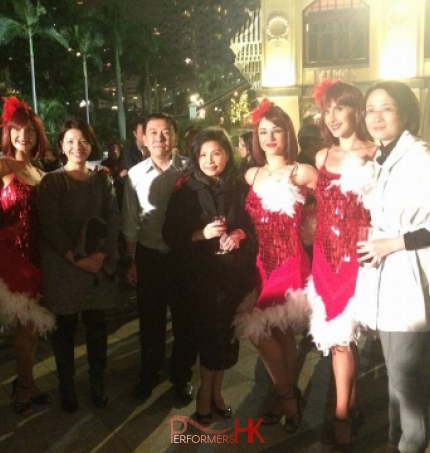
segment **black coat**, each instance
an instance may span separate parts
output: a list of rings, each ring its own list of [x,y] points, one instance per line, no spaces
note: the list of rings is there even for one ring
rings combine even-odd
[[[164,239],[171,249],[175,259],[179,276],[186,287],[186,298],[193,314],[192,325],[199,349],[201,364],[210,369],[228,369],[237,362],[238,344],[233,340],[234,332],[231,325],[238,306],[248,292],[252,291],[255,281],[255,251],[251,222],[245,209],[245,199],[248,187],[237,179],[228,178],[215,186],[193,176],[180,179],[168,205],[163,232]],[[194,231],[203,229],[215,216],[221,214],[226,216],[227,232],[240,228],[245,231],[247,238],[241,241],[240,248],[224,255],[215,255],[219,242],[219,238],[207,240],[192,241],[192,235]]]

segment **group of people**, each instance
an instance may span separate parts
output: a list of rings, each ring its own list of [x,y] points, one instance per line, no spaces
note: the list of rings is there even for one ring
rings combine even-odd
[[[357,340],[363,329],[379,330],[389,377],[389,448],[391,452],[423,453],[428,439],[427,397],[430,393],[430,295],[429,291],[430,215],[430,149],[419,137],[420,111],[417,99],[408,85],[393,81],[375,83],[364,96],[356,86],[337,80],[324,80],[314,88],[314,97],[321,111],[321,137],[308,131],[322,149],[304,161],[299,158],[296,135],[290,116],[267,98],[251,113],[254,130],[240,138],[243,161],[237,170],[231,140],[222,128],[196,130],[186,159],[174,152],[178,131],[177,123],[170,115],[158,113],[145,117],[137,132],[147,155],[123,174],[122,233],[130,260],[127,278],[136,287],[140,329],[141,371],[135,397],[146,400],[160,380],[166,345],[166,311],[170,307],[174,340],[168,375],[179,398],[189,402],[193,397],[192,368],[199,357],[200,378],[195,417],[202,424],[210,424],[213,412],[229,419],[233,412],[222,396],[223,373],[238,361],[239,339],[247,338],[255,345],[272,381],[278,399],[262,421],[269,426],[283,422],[289,434],[300,428],[303,396],[299,388],[295,334],[309,334],[319,350],[331,355],[336,394],[334,417],[320,438],[342,453],[351,451],[353,438],[365,420],[356,395],[356,378],[359,359]],[[24,414],[35,404],[48,404],[52,399],[36,387],[31,371],[37,332],[45,333],[57,325],[51,336],[58,371],[61,406],[70,413],[79,409],[74,386],[73,334],[80,312],[87,332],[90,391],[95,407],[107,406],[103,375],[106,367],[106,331],[105,310],[115,304],[117,246],[119,216],[114,187],[105,172],[89,170],[85,162],[98,145],[92,129],[82,120],[68,120],[60,131],[58,144],[68,159],[63,169],[45,176],[31,164],[31,158],[43,156],[45,140],[40,120],[27,105],[16,100],[13,108],[6,108],[3,117],[2,202],[1,248],[15,253],[17,266],[29,277],[20,281],[21,288],[2,264],[0,276],[7,292],[0,291],[2,323],[7,323],[5,305],[13,306],[12,298],[26,294],[26,312],[8,312],[9,322],[16,321],[17,378],[14,382],[14,408]],[[313,235],[313,254],[306,253],[303,235],[310,229]],[[316,201],[316,219],[308,214],[309,199]]]

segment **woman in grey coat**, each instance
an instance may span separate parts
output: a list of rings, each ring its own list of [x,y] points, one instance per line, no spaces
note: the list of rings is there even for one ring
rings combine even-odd
[[[63,168],[47,175],[40,187],[39,198],[39,213],[42,235],[42,275],[45,304],[57,317],[57,328],[51,337],[58,374],[62,410],[74,413],[78,408],[78,402],[74,388],[74,334],[80,313],[85,327],[92,401],[95,406],[101,408],[106,407],[108,399],[105,393],[103,376],[106,367],[107,337],[105,310],[114,306],[118,300],[116,276],[117,242],[119,227],[119,215],[116,198],[111,179],[105,172],[89,170],[85,164],[91,153],[100,149],[92,128],[86,122],[78,119],[65,121],[59,134],[58,143],[68,160]]]

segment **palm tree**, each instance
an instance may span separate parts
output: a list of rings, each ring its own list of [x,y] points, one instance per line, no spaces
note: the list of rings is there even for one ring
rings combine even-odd
[[[67,48],[68,46],[67,40],[55,30],[54,26],[44,26],[41,22],[41,17],[47,13],[45,9],[38,1],[35,6],[30,0],[9,0],[13,7],[16,18],[0,16],[0,44],[7,44],[17,37],[23,37],[28,39],[30,56],[31,80],[33,107],[35,112],[38,113],[36,90],[36,84],[34,62],[33,38],[35,34],[40,34],[52,38]]]
[[[40,98],[39,101],[40,112],[40,116],[43,122],[46,134],[48,137],[50,144],[55,147],[55,140],[58,134],[59,129],[65,118],[68,114],[66,110],[65,105],[60,102],[56,99],[46,99]]]
[[[123,1],[115,0],[112,3],[104,7],[103,12],[102,20],[104,24],[105,34],[106,39],[110,44],[114,53],[116,81],[117,102],[118,108],[118,125],[120,138],[123,142],[126,137],[126,124],[124,106],[122,79],[121,58],[122,56],[124,43],[127,38],[131,22],[126,17],[124,3]]]
[[[96,63],[101,71],[102,66],[102,62],[100,57],[97,52],[101,49],[104,44],[104,40],[102,34],[97,29],[98,20],[93,13],[89,13],[86,17],[81,20],[80,24],[74,25],[68,35],[70,39],[71,45],[76,46],[78,51],[77,56],[82,57],[84,79],[85,95],[86,119],[89,124],[90,122],[89,90],[88,77],[88,60],[91,59]]]

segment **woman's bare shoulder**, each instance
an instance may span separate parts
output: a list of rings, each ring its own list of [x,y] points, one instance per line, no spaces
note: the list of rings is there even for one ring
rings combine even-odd
[[[258,171],[259,171],[260,167],[252,167],[248,169],[245,174],[245,178],[246,182],[250,185],[252,185],[254,181]]]

